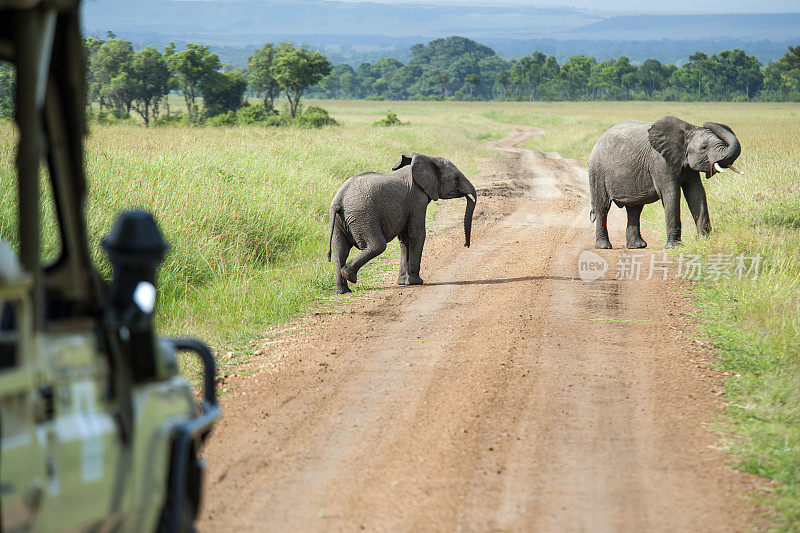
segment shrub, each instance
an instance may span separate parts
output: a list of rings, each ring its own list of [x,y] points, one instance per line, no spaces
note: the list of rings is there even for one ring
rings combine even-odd
[[[377,121],[372,125],[376,126],[380,126],[384,127],[405,125],[409,122],[402,122],[398,117],[396,113],[388,113],[386,117]]]
[[[120,109],[115,108],[108,111],[97,111],[96,119],[99,124],[119,124],[133,122],[133,120],[128,113]]]
[[[309,106],[303,113],[296,116],[293,122],[296,125],[301,127],[316,128],[328,125],[338,125],[337,121],[329,116],[328,112],[324,109],[316,106]]]
[[[263,105],[259,104],[250,104],[239,109],[236,113],[236,119],[239,124],[248,125],[266,123],[269,116],[266,112]]]
[[[289,126],[292,122],[291,118],[288,112],[284,114],[278,114],[268,115],[264,123],[265,125],[270,126],[274,126],[278,127]]]
[[[237,73],[225,73],[215,72],[205,80],[201,86],[201,91],[203,95],[205,108],[207,117],[212,117],[224,114],[229,111],[234,112],[244,105],[244,94],[247,88],[247,83],[245,78],[241,75]]]
[[[233,111],[228,111],[209,117],[205,121],[207,125],[214,126],[231,126],[236,125],[237,121],[236,113]]]
[[[179,112],[172,112],[168,115],[164,115],[160,116],[155,124],[157,126],[171,126],[188,125],[185,117],[183,113]]]

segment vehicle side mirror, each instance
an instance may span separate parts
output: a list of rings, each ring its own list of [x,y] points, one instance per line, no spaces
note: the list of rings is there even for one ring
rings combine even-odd
[[[157,378],[159,374],[159,358],[156,348],[152,317],[156,298],[155,279],[157,271],[169,247],[151,214],[140,210],[125,211],[119,216],[110,233],[101,243],[115,270],[108,294],[108,305],[121,347],[131,365],[134,381],[139,382]]]

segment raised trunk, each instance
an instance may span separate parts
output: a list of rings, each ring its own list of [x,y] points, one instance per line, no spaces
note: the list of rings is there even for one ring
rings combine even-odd
[[[741,149],[739,141],[730,129],[723,125],[718,123],[706,122],[703,127],[710,129],[727,144],[728,148],[722,153],[717,161],[721,166],[726,168],[733,164],[740,154],[741,153]]]

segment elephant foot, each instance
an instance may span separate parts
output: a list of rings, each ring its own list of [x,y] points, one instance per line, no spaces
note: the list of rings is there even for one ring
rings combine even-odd
[[[647,244],[642,238],[639,238],[631,241],[625,244],[628,249],[639,249],[646,248]]]
[[[337,286],[336,289],[336,293],[339,294],[345,294],[350,293],[353,291],[346,285],[342,286]]]
[[[340,272],[344,278],[348,281],[352,283],[357,283],[357,275],[355,272],[351,273],[348,271],[347,267],[343,267],[340,271]]]
[[[598,239],[595,244],[595,248],[598,249],[612,249],[612,245],[609,240],[605,239],[606,240]]]
[[[666,245],[665,244],[665,249],[669,249],[677,247],[682,246],[682,242],[679,240],[676,240],[672,241],[668,241]]]
[[[405,285],[409,284],[408,281],[408,276],[407,274],[403,274],[398,276],[397,280],[397,284],[400,285]]]
[[[413,275],[409,274],[407,277],[407,283],[405,284],[412,285],[420,285],[424,283],[422,279],[422,278],[417,275]]]

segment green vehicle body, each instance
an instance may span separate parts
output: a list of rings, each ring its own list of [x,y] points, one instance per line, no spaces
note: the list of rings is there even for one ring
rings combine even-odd
[[[116,276],[110,285],[100,279],[90,260],[83,210],[85,194],[82,147],[85,126],[83,49],[80,38],[79,0],[0,0],[0,57],[16,64],[16,121],[18,129],[17,178],[19,215],[18,252],[0,239],[0,531],[190,531],[200,503],[202,466],[197,450],[220,414],[216,401],[213,358],[205,345],[190,339],[159,339],[152,331],[153,279],[165,245],[157,251],[136,248],[136,231],[149,230],[160,240],[160,234],[149,216],[140,212],[123,215],[104,244],[112,259]],[[49,178],[60,231],[61,253],[56,261],[44,266],[40,258],[41,180]],[[178,372],[177,351],[193,351],[203,362],[204,378],[201,398]]]

